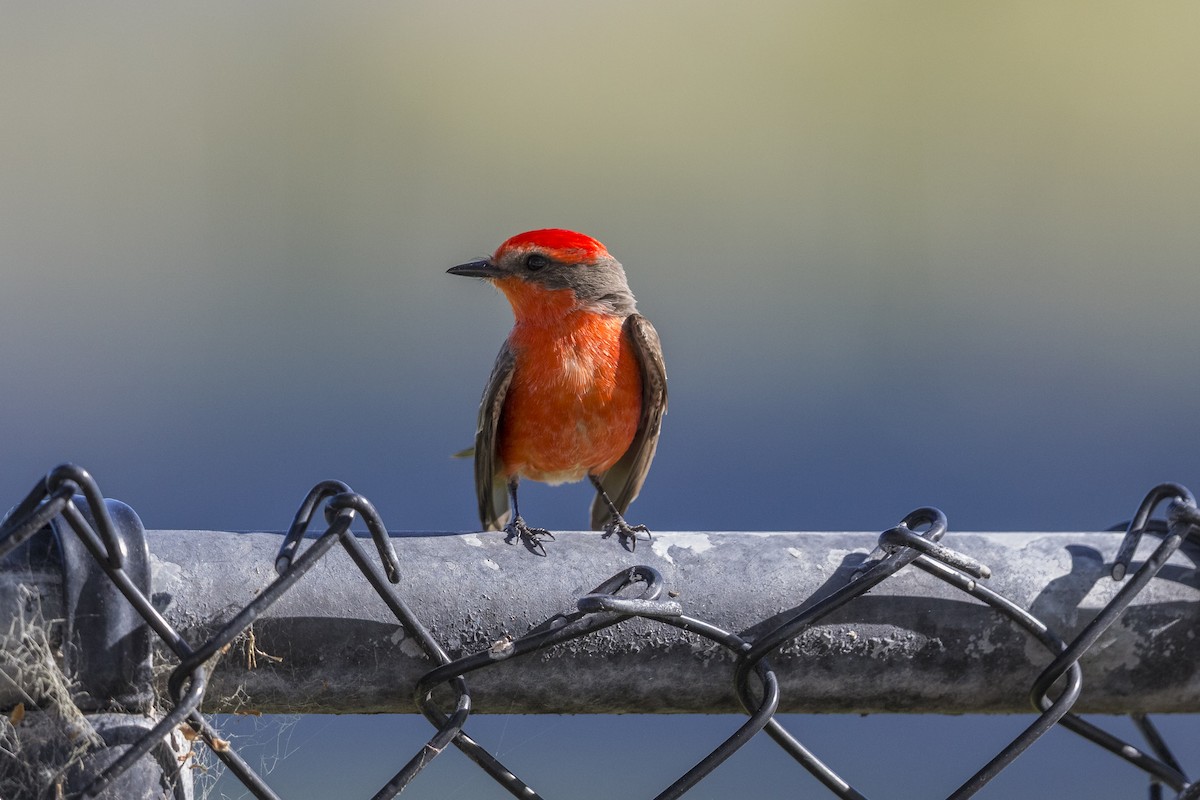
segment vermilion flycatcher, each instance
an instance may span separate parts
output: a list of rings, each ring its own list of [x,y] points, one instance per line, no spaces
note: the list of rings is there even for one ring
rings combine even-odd
[[[491,257],[452,267],[448,273],[488,279],[508,298],[516,321],[498,356],[481,401],[474,449],[475,481],[483,530],[502,530],[542,553],[541,537],[554,538],[546,529],[528,527],[518,511],[517,492],[521,477],[552,484],[590,479],[598,493],[591,507],[591,528],[615,534],[629,550],[636,546],[636,533],[649,531],[644,525],[630,526],[622,516],[640,491],[654,455],[667,402],[665,370],[659,337],[649,321],[639,315],[622,266],[592,237],[561,229],[544,229],[517,234],[503,243]],[[506,494],[513,500],[511,521]]]

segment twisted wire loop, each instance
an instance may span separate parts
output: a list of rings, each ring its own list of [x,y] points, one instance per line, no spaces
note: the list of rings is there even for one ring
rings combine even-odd
[[[882,559],[870,560],[852,576],[850,582],[797,614],[760,639],[741,656],[736,675],[739,696],[745,704],[749,696],[745,682],[748,671],[759,659],[888,578],[910,562],[960,590],[985,602],[1039,640],[1053,653],[1062,643],[1042,623],[1026,611],[997,593],[980,585],[975,578],[991,575],[987,566],[937,543],[946,531],[946,518],[938,509],[922,508],[912,512],[896,526],[881,533],[877,552],[885,553]],[[1082,672],[1077,663],[1069,664],[1070,679],[1067,688],[1031,725],[949,797],[957,800],[973,795],[1057,722],[1078,698],[1082,684]],[[822,761],[775,720],[766,728],[770,736],[819,781],[840,798],[863,800],[863,795]],[[916,533],[913,528],[929,525],[925,533]]]
[[[189,725],[245,787],[260,799],[277,800],[278,796],[217,732],[199,711],[208,683],[208,660],[240,636],[339,541],[365,578],[429,658],[438,664],[450,659],[390,585],[400,580],[399,561],[381,519],[370,502],[341,482],[320,482],[305,498],[275,560],[278,577],[205,642],[194,648],[163,618],[125,572],[123,551],[99,487],[87,472],[70,464],[53,469],[0,523],[0,559],[61,516],[129,602],[180,661],[168,678],[168,691],[172,705],[147,734],[133,744],[82,788],[68,796],[75,798],[98,797],[181,724]],[[382,562],[382,572],[365,553],[349,529],[357,514],[365,518]],[[324,500],[329,527],[302,553],[296,554],[316,508]],[[455,682],[461,705],[470,708],[464,682]],[[402,787],[381,790],[375,797],[381,800],[395,796]],[[82,501],[96,524],[94,528],[76,504]]]
[[[1111,570],[1113,580],[1123,581],[1144,533],[1166,532],[1163,539],[1130,579],[1034,683],[1034,702],[1061,674],[1062,663],[1070,659],[1078,660],[1117,619],[1137,595],[1159,572],[1168,560],[1187,540],[1200,541],[1200,513],[1194,496],[1187,488],[1175,483],[1162,483],[1149,491],[1130,522]],[[1143,771],[1150,777],[1152,795],[1165,786],[1177,792],[1180,799],[1200,797],[1200,784],[1189,779],[1148,717],[1143,714],[1133,714],[1134,723],[1146,740],[1152,755],[1075,715],[1068,715],[1062,721],[1063,726],[1098,745]],[[1152,520],[1151,515],[1165,501],[1169,501],[1166,524]]]
[[[1084,685],[1080,661],[1186,540],[1200,541],[1200,512],[1191,491],[1178,484],[1164,483],[1149,491],[1130,523],[1110,571],[1115,581],[1125,580],[1144,534],[1162,535],[1162,540],[1097,615],[1068,641],[1023,607],[982,583],[992,574],[988,566],[941,543],[948,530],[945,514],[933,507],[917,508],[879,536],[878,545],[840,587],[807,601],[751,639],[686,614],[682,604],[664,597],[664,578],[655,568],[639,564],[614,574],[575,601],[573,610],[561,612],[515,638],[507,636],[479,651],[452,659],[392,587],[400,581],[401,562],[374,505],[340,481],[318,482],[302,501],[275,557],[276,578],[205,641],[193,646],[170,626],[126,572],[126,554],[97,484],[85,470],[67,463],[54,469],[0,521],[0,560],[60,517],[129,603],[178,660],[167,681],[170,705],[156,725],[70,798],[96,798],[180,725],[188,725],[252,794],[261,800],[279,798],[200,713],[214,656],[230,645],[340,542],[362,576],[433,665],[415,684],[413,702],[436,732],[372,798],[386,800],[400,793],[451,743],[515,797],[531,800],[542,797],[464,731],[472,706],[465,677],[504,661],[525,656],[638,618],[700,636],[727,650],[732,660],[731,679],[747,720],[654,799],[675,800],[690,790],[762,730],[836,796],[845,800],[866,800],[862,794],[827,765],[774,717],[780,704],[780,682],[768,656],[839,609],[853,602],[909,565],[989,607],[1047,650],[1049,660],[1029,691],[1036,718],[950,795],[951,800],[969,799],[1054,726],[1061,724],[1148,774],[1151,799],[1170,789],[1178,800],[1200,800],[1200,784],[1191,781],[1148,716],[1134,713],[1133,722],[1147,743],[1144,751],[1070,712]],[[357,518],[365,523],[377,552],[373,558],[349,529]],[[453,709],[444,712],[433,696],[443,685],[453,694]],[[314,537],[306,536],[317,511],[322,509],[327,529]],[[1150,517],[1165,501],[1168,505],[1165,523]]]

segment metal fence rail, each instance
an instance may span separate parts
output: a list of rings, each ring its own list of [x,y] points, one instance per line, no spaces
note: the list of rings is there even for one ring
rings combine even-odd
[[[744,711],[748,718],[727,740],[656,797],[679,798],[753,736],[766,733],[840,798],[862,797],[774,718],[781,711],[1006,712],[1037,710],[1036,720],[950,797],[968,798],[1056,724],[1077,732],[1149,775],[1152,796],[1200,797],[1146,715],[1150,710],[1200,711],[1200,584],[1194,568],[1200,513],[1188,489],[1165,483],[1148,494],[1124,534],[952,534],[938,509],[920,508],[882,534],[663,533],[630,554],[593,534],[561,534],[544,558],[492,535],[389,535],[370,503],[337,481],[314,486],[286,534],[146,531],[128,506],[103,498],[87,472],[68,465],[54,469],[0,524],[0,605],[10,617],[0,674],[0,706],[11,709],[0,747],[0,796],[191,798],[185,752],[202,741],[257,798],[277,797],[201,713],[229,710],[229,698],[263,712],[421,711],[436,730],[374,798],[394,797],[452,743],[518,798],[540,797],[466,733],[472,709],[513,712]],[[1119,740],[1076,715],[1079,711],[1134,712],[1146,748]],[[45,641],[69,677],[69,702],[45,688]],[[71,713],[86,718],[88,736],[69,735]],[[356,519],[365,522],[371,541],[350,532]],[[305,535],[318,515],[324,532]],[[1166,521],[1150,519],[1165,504]]]

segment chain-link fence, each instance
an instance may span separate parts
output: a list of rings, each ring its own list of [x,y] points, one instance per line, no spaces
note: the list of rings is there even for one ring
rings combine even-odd
[[[843,555],[837,568],[806,598],[781,598],[784,608],[734,631],[712,622],[711,604],[690,599],[686,586],[668,585],[661,570],[644,562],[593,578],[595,588],[575,598],[573,607],[529,625],[524,633],[447,647],[398,590],[404,563],[396,551],[418,540],[391,537],[369,501],[338,481],[322,482],[307,495],[274,556],[275,577],[241,607],[212,611],[219,623],[185,626],[167,621],[161,587],[152,585],[151,557],[142,524],[127,506],[105,498],[86,471],[66,464],[53,470],[0,522],[0,556],[9,577],[0,588],[0,597],[13,611],[2,668],[10,709],[0,745],[0,798],[190,798],[194,795],[187,764],[195,747],[205,746],[257,798],[279,797],[200,710],[216,703],[209,692],[217,661],[239,641],[253,663],[255,626],[340,545],[353,563],[358,585],[368,585],[394,618],[393,634],[424,667],[410,682],[412,708],[424,715],[435,732],[373,797],[379,799],[398,795],[449,745],[455,746],[516,798],[541,796],[467,733],[472,680],[511,662],[560,652],[567,643],[600,641],[607,630],[643,620],[640,638],[663,646],[631,647],[622,661],[650,662],[647,669],[662,669],[662,652],[721,666],[722,680],[747,717],[724,741],[655,797],[680,798],[753,737],[764,732],[838,798],[863,796],[776,718],[788,704],[786,677],[772,661],[794,664],[814,657],[807,635],[898,574],[921,570],[934,584],[996,617],[1008,637],[1019,631],[1041,661],[1026,694],[1037,718],[949,796],[971,797],[1057,724],[1088,739],[1148,775],[1151,797],[1200,798],[1200,783],[1192,783],[1146,714],[1133,714],[1146,745],[1128,743],[1072,713],[1085,684],[1081,660],[1162,571],[1169,558],[1200,533],[1200,512],[1189,489],[1165,483],[1149,492],[1128,525],[1115,557],[1104,565],[1119,586],[1091,617],[1066,630],[1057,616],[1021,604],[986,586],[988,566],[943,544],[947,520],[937,508],[919,508],[879,536],[875,552]],[[1135,569],[1138,544],[1146,532],[1162,539]],[[678,650],[679,637],[653,634],[661,625],[704,645]],[[375,552],[350,530],[356,518],[366,523]],[[42,625],[28,618],[48,609],[61,625]],[[1140,698],[1125,696],[1110,705],[1131,710]],[[1195,584],[1195,570],[1181,570],[1174,580]],[[434,593],[446,591],[436,576],[425,576]],[[325,530],[314,537],[307,533],[317,517]],[[886,710],[886,691],[872,702]],[[1166,503],[1166,520],[1151,518]],[[524,553],[531,564],[548,560]],[[842,654],[862,661],[861,651]],[[297,711],[320,706],[306,701]]]

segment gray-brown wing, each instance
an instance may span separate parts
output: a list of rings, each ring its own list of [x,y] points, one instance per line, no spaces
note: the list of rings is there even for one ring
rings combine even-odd
[[[656,331],[648,320],[637,314],[632,314],[625,321],[623,331],[631,343],[638,362],[642,380],[642,407],[638,427],[630,447],[617,463],[598,478],[606,492],[623,516],[638,494],[644,482],[657,447],[662,419],[667,407],[666,375],[660,339]],[[591,528],[600,531],[608,521],[610,512],[597,493],[591,507]]]
[[[498,441],[498,429],[504,402],[514,372],[515,360],[513,353],[506,342],[501,348],[485,389],[479,409],[474,456],[475,480],[480,518],[483,530],[502,530],[508,520],[509,512],[506,482],[499,473],[497,449]]]

